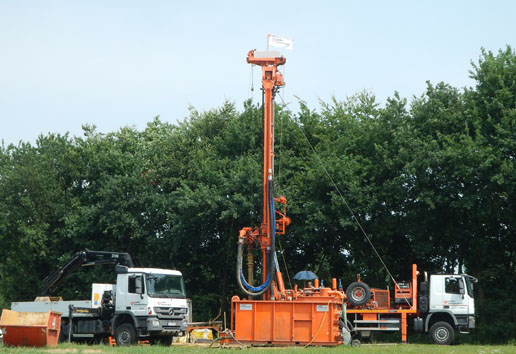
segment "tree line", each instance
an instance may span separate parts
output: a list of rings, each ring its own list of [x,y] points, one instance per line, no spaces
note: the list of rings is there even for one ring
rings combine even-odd
[[[411,263],[428,272],[466,272],[480,279],[475,289],[478,318],[473,340],[481,342],[505,342],[516,339],[516,232],[516,52],[510,46],[495,53],[483,50],[469,72],[475,86],[459,89],[445,83],[428,83],[425,92],[409,101],[396,93],[382,106],[371,93],[363,92],[341,100],[335,98],[315,110],[302,102],[297,114],[277,104],[275,118],[275,195],[286,195],[292,224],[278,242],[279,261],[288,286],[295,271],[310,269],[328,284],[332,276],[349,285],[359,272],[366,283],[376,287],[393,286],[384,268],[354,219],[358,219],[376,249],[397,280],[410,279]],[[261,208],[262,106],[247,100],[241,112],[229,101],[215,109],[201,113],[192,108],[188,118],[174,125],[154,118],[142,132],[128,126],[107,134],[98,133],[94,126],[83,126],[83,137],[56,134],[40,135],[35,143],[22,142],[0,147],[0,305],[8,308],[11,301],[33,300],[39,293],[41,280],[80,249],[130,252],[138,266],[176,268],[183,272],[189,297],[193,300],[195,320],[207,320],[228,309],[231,296],[239,293],[235,279],[236,240],[240,227],[259,225]],[[59,295],[68,300],[89,298],[91,282],[114,281],[114,271],[104,266],[75,272],[58,290]]]

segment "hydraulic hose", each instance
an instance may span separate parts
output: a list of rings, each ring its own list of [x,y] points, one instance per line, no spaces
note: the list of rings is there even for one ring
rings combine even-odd
[[[269,188],[270,231],[271,243],[270,250],[267,251],[268,267],[268,272],[267,277],[264,283],[257,287],[254,287],[247,283],[243,275],[242,267],[243,261],[243,243],[238,243],[237,262],[236,268],[237,278],[237,282],[244,293],[249,296],[258,296],[263,294],[270,288],[274,274],[277,261],[275,261],[276,257],[275,246],[275,214],[273,194],[273,184],[272,180],[268,180]]]
[[[238,247],[237,262],[237,281],[241,289],[246,295],[251,296],[258,296],[263,294],[270,288],[271,282],[271,275],[269,271],[265,282],[258,287],[254,287],[247,283],[242,273],[242,264],[243,244],[239,243]]]

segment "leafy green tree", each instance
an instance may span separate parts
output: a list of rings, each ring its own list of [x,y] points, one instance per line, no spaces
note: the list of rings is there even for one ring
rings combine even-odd
[[[515,158],[516,154],[516,53],[509,47],[496,53],[484,51],[470,73],[476,86],[461,90],[444,83],[428,84],[424,93],[409,102],[396,93],[381,106],[370,92],[360,92],[343,100],[333,99],[315,111],[302,102],[296,115],[280,104],[275,107],[275,195],[286,195],[292,224],[278,241],[279,261],[287,279],[298,270],[311,269],[327,282],[333,277],[342,278],[345,287],[360,273],[363,280],[375,286],[393,286],[378,254],[396,279],[410,279],[410,264],[417,263],[421,269],[438,272],[467,272],[480,278],[477,287],[479,319],[476,340],[487,342],[506,342],[516,337],[516,308],[512,296],[516,291],[516,238],[514,234],[516,202]],[[231,296],[239,293],[234,280],[237,235],[240,227],[260,225],[262,205],[262,109],[248,100],[239,112],[231,102],[203,113],[192,108],[188,118],[174,125],[154,118],[143,131],[128,127],[103,135],[92,126],[84,126],[84,136],[75,138],[53,134],[39,137],[36,143],[0,146],[0,303],[6,307],[11,301],[30,300],[39,293],[39,282],[74,253],[83,248],[130,252],[137,265],[178,269],[184,272],[188,295],[193,299],[195,320],[207,320],[228,309]],[[57,291],[66,299],[89,297],[91,281],[114,281],[114,273],[109,266],[75,272]],[[255,268],[261,268],[258,253]]]
[[[67,196],[63,183],[66,176],[59,172],[67,166],[66,153],[69,147],[69,137],[50,134],[46,137],[40,136],[34,147],[27,143],[21,143],[17,146],[11,145],[0,149],[0,219],[0,271],[0,292],[6,303],[16,300],[32,300],[34,295],[39,293],[40,275],[36,270],[48,270],[46,260],[59,246],[59,233],[63,228],[66,215]]]
[[[466,260],[467,268],[479,278],[479,301],[480,323],[479,334],[496,341],[504,342],[516,337],[516,306],[513,300],[513,295],[516,290],[516,236],[514,232],[515,221],[516,163],[516,52],[508,45],[505,50],[501,50],[496,54],[483,50],[478,63],[473,65],[471,76],[476,82],[476,86],[464,93],[468,104],[468,114],[473,122],[473,134],[479,150],[484,155],[477,166],[477,202],[474,209],[476,232],[472,234],[471,245]]]

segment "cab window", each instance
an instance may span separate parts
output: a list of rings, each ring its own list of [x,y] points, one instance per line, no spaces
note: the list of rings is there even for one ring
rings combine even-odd
[[[128,293],[135,293],[133,294],[139,293],[143,293],[143,280],[141,275],[134,275],[129,277],[128,282]],[[138,287],[142,287],[140,291],[138,291]]]
[[[460,287],[459,283],[461,280],[460,278],[456,278],[446,277],[445,280],[445,291],[446,293],[455,294],[460,294]]]

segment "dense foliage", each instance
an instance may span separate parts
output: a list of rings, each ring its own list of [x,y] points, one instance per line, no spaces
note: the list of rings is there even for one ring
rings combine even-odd
[[[428,84],[425,93],[409,102],[396,94],[381,107],[370,93],[361,93],[341,101],[336,99],[315,111],[303,104],[298,115],[276,106],[276,194],[286,195],[292,224],[278,246],[283,271],[291,275],[297,271],[310,268],[327,281],[332,277],[342,278],[344,284],[352,282],[358,272],[366,282],[377,287],[392,286],[384,268],[347,208],[348,204],[393,274],[400,279],[408,279],[412,262],[432,272],[451,271],[467,272],[480,279],[476,288],[478,319],[477,341],[504,342],[516,339],[516,232],[516,53],[509,47],[495,54],[483,51],[471,72],[476,87],[460,90],[444,83]],[[169,124],[154,118],[143,132],[128,127],[111,134],[99,134],[94,127],[84,126],[84,136],[77,138],[55,134],[40,136],[35,144],[23,143],[0,147],[0,300],[6,308],[11,301],[31,300],[38,294],[41,279],[69,258],[77,249],[128,251],[138,265],[180,269],[185,277],[188,294],[193,299],[195,320],[207,320],[228,309],[231,296],[238,293],[234,270],[237,234],[240,227],[258,225],[261,207],[261,106],[247,101],[241,113],[230,103],[208,112],[193,111],[183,123]],[[89,298],[89,283],[114,280],[114,272],[107,266],[77,271],[57,291],[66,299]]]

